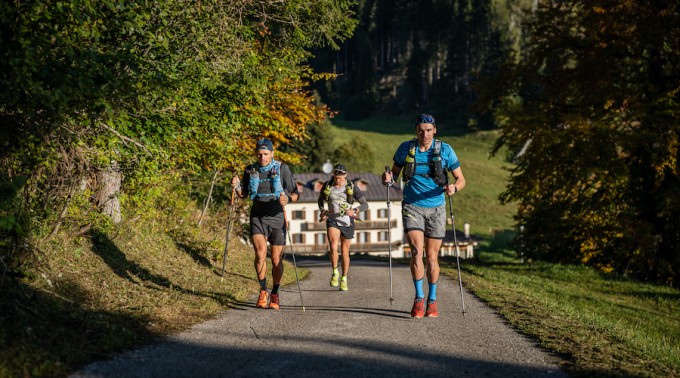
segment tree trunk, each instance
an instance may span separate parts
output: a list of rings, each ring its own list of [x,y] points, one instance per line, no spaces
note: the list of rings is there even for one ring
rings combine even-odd
[[[120,190],[122,179],[122,174],[116,161],[112,161],[110,165],[106,169],[100,170],[97,174],[98,188],[96,197],[97,205],[103,213],[111,218],[114,223],[119,223],[122,219],[120,208],[120,204],[118,196]]]

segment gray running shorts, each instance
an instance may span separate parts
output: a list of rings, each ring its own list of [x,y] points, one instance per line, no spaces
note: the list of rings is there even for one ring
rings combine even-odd
[[[415,205],[402,203],[402,214],[404,230],[406,232],[417,230],[423,232],[425,237],[432,239],[444,239],[446,230],[446,208],[445,203],[438,207],[430,208],[420,207]]]
[[[327,220],[326,225],[327,223],[327,227],[331,227],[339,229],[341,232],[342,237],[346,239],[353,239],[354,237],[355,230],[354,225],[354,220],[350,218],[350,226],[342,226],[338,225],[336,221],[331,219]]]
[[[251,215],[250,220],[250,232],[251,236],[257,234],[264,235],[271,245],[286,245],[286,230],[282,213],[280,217],[274,217],[262,216],[260,217]]]

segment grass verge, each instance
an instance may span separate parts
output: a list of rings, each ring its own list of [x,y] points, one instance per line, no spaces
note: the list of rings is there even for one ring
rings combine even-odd
[[[610,275],[601,274],[592,268],[541,263],[523,264],[508,260],[509,251],[499,251],[494,253],[482,253],[479,263],[462,264],[464,284],[521,332],[536,339],[543,347],[563,355],[570,361],[569,371],[576,376],[637,377],[680,377],[680,292],[671,288],[645,284]],[[456,279],[455,261],[446,261],[442,266],[442,272]],[[506,258],[497,258],[502,253]]]
[[[204,221],[202,228],[190,225],[196,218],[185,222],[150,220],[146,222],[138,221],[107,231],[93,231],[78,237],[61,235],[37,244],[36,267],[29,276],[5,285],[0,293],[0,377],[20,377],[63,376],[91,361],[108,358],[121,351],[151,342],[160,336],[179,332],[194,324],[214,317],[226,309],[252,305],[248,300],[259,288],[252,266],[253,250],[233,237],[229,245],[227,272],[223,280],[221,276],[225,216]],[[294,282],[292,265],[287,264],[283,284]]]

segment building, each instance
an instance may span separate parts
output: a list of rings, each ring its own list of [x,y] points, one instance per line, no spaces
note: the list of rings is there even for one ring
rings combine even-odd
[[[348,173],[347,179],[352,181],[362,191],[366,198],[369,206],[368,210],[360,213],[359,220],[355,224],[355,236],[350,249],[351,253],[365,253],[386,256],[389,249],[388,236],[392,247],[392,257],[397,258],[404,257],[403,238],[403,229],[401,211],[402,189],[397,185],[391,186],[389,190],[390,210],[390,229],[388,234],[387,189],[382,182],[381,177],[372,173]],[[300,196],[298,202],[287,204],[286,209],[292,242],[296,254],[323,255],[327,253],[328,248],[325,222],[319,222],[318,196],[323,185],[332,175],[321,173],[294,174]]]

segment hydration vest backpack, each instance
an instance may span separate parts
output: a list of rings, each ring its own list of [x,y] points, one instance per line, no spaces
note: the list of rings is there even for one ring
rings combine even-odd
[[[441,157],[441,150],[442,142],[436,138],[434,141],[434,149],[432,158],[429,163],[415,163],[415,157],[417,145],[417,139],[413,138],[409,143],[408,155],[405,160],[406,164],[405,164],[403,176],[406,183],[407,183],[414,177],[417,165],[422,165],[426,164],[429,165],[429,174],[427,175],[417,174],[421,176],[432,178],[438,186],[445,186],[447,182],[447,175],[443,168],[443,165]]]
[[[347,203],[351,206],[354,201],[354,183],[350,180],[346,179],[345,188],[345,192],[347,196]],[[332,178],[323,184],[322,191],[323,195],[326,202],[330,202],[330,196],[331,188],[334,184],[334,178]]]
[[[283,191],[280,172],[281,163],[277,161],[273,161],[273,166],[269,173],[268,177],[266,179],[270,181],[272,193],[258,193],[260,182],[259,168],[256,163],[249,168],[249,191],[251,200],[255,198],[271,196],[278,198]]]

